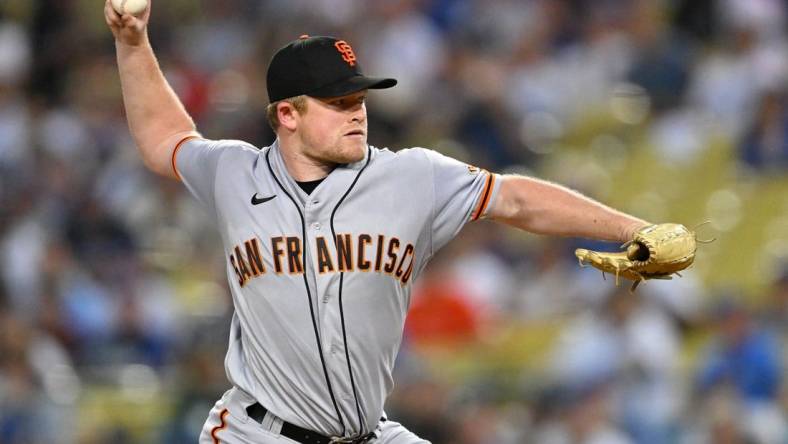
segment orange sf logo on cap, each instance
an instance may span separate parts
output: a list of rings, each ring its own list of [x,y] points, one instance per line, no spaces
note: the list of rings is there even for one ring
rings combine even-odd
[[[354,52],[351,46],[347,42],[343,40],[338,40],[335,44],[336,49],[342,54],[342,59],[346,62],[351,66],[355,66],[356,62],[356,57]]]

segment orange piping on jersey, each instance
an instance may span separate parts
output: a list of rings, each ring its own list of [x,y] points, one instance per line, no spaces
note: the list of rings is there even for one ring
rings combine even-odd
[[[210,435],[213,440],[213,444],[220,444],[220,440],[216,437],[216,433],[226,428],[227,424],[225,421],[226,417],[229,413],[229,409],[225,409],[221,412],[220,417],[221,421],[220,425],[213,428]]]
[[[193,139],[200,138],[197,136],[191,135],[184,138],[177,143],[172,153],[171,162],[172,168],[178,180],[182,181],[181,175],[179,173],[176,166],[176,155],[178,151],[185,142]]]
[[[484,212],[488,204],[491,197],[494,184],[495,180],[494,174],[485,171],[488,175],[487,179],[482,196],[479,203],[477,208],[474,212],[471,220],[475,220],[479,219]]]

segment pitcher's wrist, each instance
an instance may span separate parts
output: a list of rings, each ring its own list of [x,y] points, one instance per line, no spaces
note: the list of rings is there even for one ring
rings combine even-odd
[[[653,224],[640,220],[628,224],[623,230],[621,234],[622,236],[620,240],[623,242],[627,242],[633,239],[636,232],[641,229],[645,227]]]

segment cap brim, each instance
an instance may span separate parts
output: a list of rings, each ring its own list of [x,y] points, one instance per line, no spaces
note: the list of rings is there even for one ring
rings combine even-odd
[[[356,92],[368,89],[385,89],[393,87],[397,84],[397,80],[392,78],[376,78],[361,76],[355,76],[311,91],[305,94],[314,97],[338,97],[355,93]]]

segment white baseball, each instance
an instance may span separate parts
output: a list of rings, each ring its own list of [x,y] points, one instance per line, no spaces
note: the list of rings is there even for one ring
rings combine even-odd
[[[120,14],[128,13],[134,15],[138,15],[144,11],[148,4],[148,0],[111,0],[111,3],[116,12]]]

